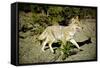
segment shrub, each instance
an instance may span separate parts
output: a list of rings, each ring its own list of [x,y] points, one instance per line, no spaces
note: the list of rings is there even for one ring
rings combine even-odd
[[[60,49],[63,54],[62,55],[62,60],[65,60],[67,56],[68,58],[71,54],[70,55],[70,50],[74,48],[72,43],[68,41],[67,41],[65,46],[64,44],[62,49],[61,47]]]

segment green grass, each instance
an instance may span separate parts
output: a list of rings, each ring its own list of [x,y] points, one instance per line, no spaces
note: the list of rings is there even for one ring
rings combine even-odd
[[[60,50],[63,54],[62,55],[62,60],[64,60],[71,55],[70,52],[70,50],[74,48],[74,46],[71,42],[67,41],[65,46],[64,44],[62,49],[61,47]]]

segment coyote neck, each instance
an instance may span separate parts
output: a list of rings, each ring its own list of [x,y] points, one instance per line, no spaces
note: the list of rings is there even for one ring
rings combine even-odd
[[[75,26],[71,25],[66,27],[65,26],[64,32],[64,36],[65,34],[66,39],[70,39],[74,37],[75,33],[77,32]]]

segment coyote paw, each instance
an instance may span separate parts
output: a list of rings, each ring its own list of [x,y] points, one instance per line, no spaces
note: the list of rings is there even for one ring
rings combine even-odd
[[[53,49],[51,52],[54,53]]]
[[[44,51],[46,50],[42,49],[43,52],[46,52]]]
[[[79,51],[83,51],[83,49],[79,49]]]

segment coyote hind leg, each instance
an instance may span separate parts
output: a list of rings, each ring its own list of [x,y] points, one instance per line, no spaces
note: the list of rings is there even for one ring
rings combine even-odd
[[[45,40],[42,45],[43,45],[42,50],[44,52],[46,51],[44,50],[47,43],[47,40]]]

